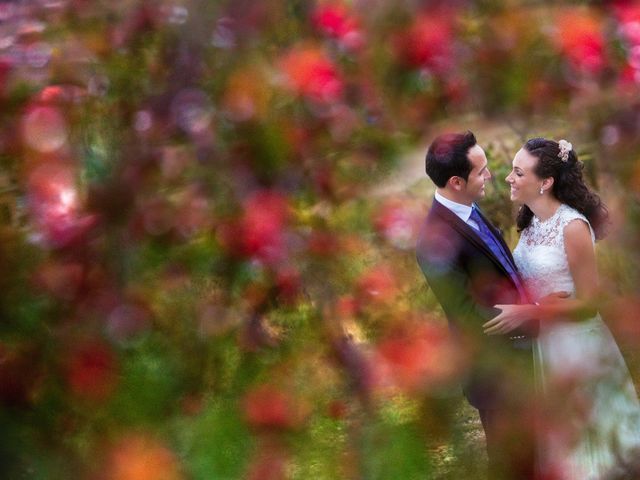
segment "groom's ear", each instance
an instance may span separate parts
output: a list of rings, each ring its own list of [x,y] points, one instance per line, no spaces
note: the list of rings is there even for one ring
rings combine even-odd
[[[450,177],[447,183],[450,187],[457,191],[460,191],[464,186],[465,180],[458,176],[453,176],[451,177]]]

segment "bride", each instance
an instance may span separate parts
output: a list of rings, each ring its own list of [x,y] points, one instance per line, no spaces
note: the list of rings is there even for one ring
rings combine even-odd
[[[564,140],[558,142],[536,137],[526,142],[514,158],[512,170],[506,179],[511,187],[511,200],[521,205],[516,224],[521,235],[514,253],[516,263],[534,301],[552,292],[567,291],[570,298],[537,305],[496,305],[503,312],[484,325],[485,333],[492,335],[508,333],[530,318],[540,318],[540,332],[534,349],[537,383],[540,388],[539,443],[539,466],[542,477],[566,480],[599,480],[626,477],[640,453],[640,404],[622,356],[611,334],[594,307],[598,287],[594,241],[603,235],[608,213],[597,195],[589,190],[582,179],[582,166],[571,144]]]

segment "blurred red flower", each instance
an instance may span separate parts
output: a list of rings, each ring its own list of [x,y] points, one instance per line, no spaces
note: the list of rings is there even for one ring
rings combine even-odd
[[[268,264],[275,264],[286,256],[285,234],[285,227],[290,215],[290,208],[287,197],[277,191],[262,190],[250,196],[244,203],[244,211],[240,220],[239,229],[241,249],[245,255],[258,258]]]
[[[287,472],[290,462],[290,456],[282,446],[275,444],[266,444],[259,447],[249,464],[246,476],[246,480],[283,480],[289,478]]]
[[[278,298],[287,304],[293,304],[299,298],[302,287],[301,276],[299,271],[292,267],[286,267],[279,269],[276,273],[276,277],[275,281],[278,292]]]
[[[374,225],[379,234],[383,236],[390,244],[396,247],[404,249],[413,248],[415,244],[420,218],[419,212],[407,201],[392,198],[383,203],[374,216]]]
[[[0,402],[1,406],[21,407],[30,405],[37,398],[45,377],[39,352],[36,347],[29,345],[17,345],[0,342]]]
[[[425,388],[442,386],[456,380],[461,370],[462,364],[462,356],[451,337],[446,325],[437,324],[432,322],[411,322],[399,328],[394,330],[378,344],[376,349],[380,367],[386,380],[390,383],[406,390],[413,391]]]
[[[336,102],[340,100],[344,87],[344,82],[334,63],[320,47],[309,45],[295,48],[288,52],[280,61],[280,67],[284,75],[286,84],[296,93],[303,96],[312,101],[323,104]]]
[[[398,56],[404,64],[411,68],[426,68],[434,73],[439,74],[446,72],[453,66],[454,58],[454,35],[453,16],[445,13],[437,14],[421,14],[406,31],[399,33],[395,40],[395,49]]]
[[[87,400],[98,401],[105,400],[115,389],[117,382],[117,360],[115,354],[108,344],[96,339],[82,341],[71,348],[68,354],[66,366],[66,378],[71,392],[76,395]]]
[[[269,385],[259,385],[248,392],[245,397],[244,402],[244,413],[246,421],[253,427],[263,428],[284,429],[291,429],[300,426],[304,419],[305,415],[305,409],[301,402],[290,394],[276,387]]]
[[[326,257],[334,255],[338,253],[340,249],[339,239],[336,238],[336,234],[327,231],[313,230],[308,239],[308,250],[310,254],[322,257]]]
[[[34,282],[38,287],[42,288],[48,293],[60,299],[67,300],[73,300],[77,295],[85,275],[85,270],[82,264],[75,262],[59,262],[49,261],[39,266],[34,275]]]
[[[393,270],[387,265],[381,265],[372,268],[364,273],[360,278],[357,283],[358,300],[361,305],[386,305],[394,301],[399,293],[399,288]]]
[[[52,105],[63,105],[65,104],[79,101],[86,93],[81,87],[69,84],[59,84],[57,85],[50,85],[43,88],[36,97],[36,101],[41,103],[43,105],[47,104]]]
[[[349,11],[345,5],[333,3],[318,5],[312,13],[311,18],[312,23],[316,29],[326,36],[337,39],[342,46],[349,50],[356,50],[362,47],[364,43],[363,35],[360,28],[359,23],[353,13]]]
[[[559,16],[556,26],[556,42],[560,51],[567,59],[570,65],[579,71],[590,74],[598,74],[603,70],[606,64],[605,43],[603,30],[602,19],[592,13],[574,9],[567,9]]]
[[[7,82],[12,69],[11,63],[6,60],[0,60],[0,97],[3,97],[5,94]]]
[[[341,400],[334,400],[329,403],[327,409],[327,413],[331,418],[338,419],[342,419],[346,417],[349,411],[349,408],[346,402]]]

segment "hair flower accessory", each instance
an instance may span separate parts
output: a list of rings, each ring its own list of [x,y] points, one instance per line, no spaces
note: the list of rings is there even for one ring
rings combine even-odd
[[[567,162],[568,161],[569,153],[572,149],[572,144],[564,139],[563,139],[558,142],[559,146],[559,151],[558,156],[563,162]]]

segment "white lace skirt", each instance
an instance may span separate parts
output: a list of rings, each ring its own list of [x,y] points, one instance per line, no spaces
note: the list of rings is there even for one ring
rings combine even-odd
[[[609,330],[599,315],[587,321],[555,324],[542,330],[534,348],[534,364],[540,393],[539,438],[539,466],[542,471],[564,480],[591,480],[609,478],[626,469],[640,457],[640,404],[627,367],[616,343]]]

